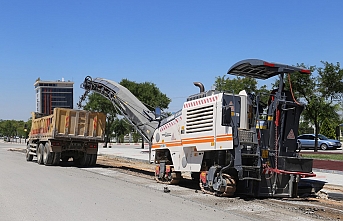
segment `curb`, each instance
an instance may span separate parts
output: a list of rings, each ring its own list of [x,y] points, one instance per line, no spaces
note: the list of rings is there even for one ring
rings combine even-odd
[[[343,175],[343,171],[333,170],[321,169],[317,168],[313,168],[313,172],[315,173],[316,172],[328,173],[335,174]]]

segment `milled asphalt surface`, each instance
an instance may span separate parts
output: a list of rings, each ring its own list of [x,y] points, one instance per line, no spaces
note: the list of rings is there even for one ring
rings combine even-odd
[[[149,150],[147,145],[146,144],[144,149],[142,149],[140,144],[110,144],[111,148],[107,147],[108,148],[104,148],[101,146],[99,146],[99,154],[104,155],[111,155],[140,160],[149,162]],[[341,186],[343,186],[343,171],[333,170],[318,169],[314,168],[313,171],[316,175],[316,177],[307,178],[307,179],[312,180],[325,182],[327,184]]]

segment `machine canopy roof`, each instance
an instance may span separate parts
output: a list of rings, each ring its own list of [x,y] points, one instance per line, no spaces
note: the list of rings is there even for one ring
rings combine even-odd
[[[243,60],[235,64],[228,70],[227,74],[230,74],[238,76],[250,77],[260,79],[267,79],[271,77],[275,76],[281,73],[289,73],[298,72],[306,74],[311,74],[311,71],[306,69],[301,68],[282,64],[274,63],[272,63],[257,59],[246,59],[248,60]]]

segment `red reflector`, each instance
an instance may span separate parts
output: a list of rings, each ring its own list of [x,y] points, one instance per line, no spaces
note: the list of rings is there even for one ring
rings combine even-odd
[[[97,144],[89,144],[89,148],[97,148]]]
[[[158,175],[159,175],[160,171],[160,167],[158,166],[156,166],[155,169],[155,174]]]
[[[206,183],[207,173],[206,171],[202,171],[200,174],[200,180],[203,182],[201,183]]]
[[[306,69],[303,69],[299,72],[307,74],[311,74],[311,71]]]
[[[275,64],[266,62],[264,62],[264,66],[275,67]]]

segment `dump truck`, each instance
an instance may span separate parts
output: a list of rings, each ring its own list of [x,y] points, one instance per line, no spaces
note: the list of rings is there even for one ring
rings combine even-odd
[[[237,62],[228,70],[228,74],[264,80],[279,76],[278,88],[267,94],[270,98],[268,104],[262,102],[260,94],[248,93],[244,90],[236,94],[228,92],[213,90],[205,91],[203,84],[194,82],[200,88],[200,92],[189,96],[179,111],[162,120],[159,111],[149,109],[126,88],[114,81],[101,78],[86,77],[81,87],[86,90],[85,94],[92,91],[100,94],[111,101],[116,108],[136,129],[149,143],[150,159],[156,166],[155,177],[158,182],[169,184],[177,184],[185,173],[191,173],[193,178],[198,182],[203,192],[220,196],[248,195],[254,197],[297,197],[301,193],[313,191],[311,185],[301,185],[302,178],[316,176],[312,171],[313,160],[300,157],[297,141],[300,115],[305,106],[296,100],[291,90],[285,90],[284,83],[290,79],[289,75],[294,73],[311,74],[310,70],[283,64],[268,62],[258,59],[248,59]]]
[[[106,118],[106,115],[102,113],[62,108],[54,108],[53,114],[46,116],[33,112],[32,115],[32,126],[27,143],[26,156],[26,161],[32,161],[35,156],[38,164],[51,165],[58,165],[61,160],[65,162],[72,158],[74,162],[81,167],[92,166],[96,164],[99,142],[104,142],[104,134]]]

